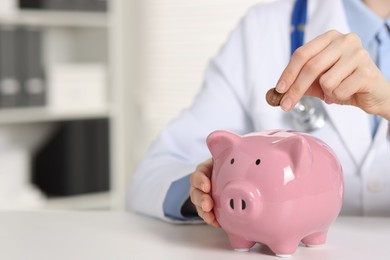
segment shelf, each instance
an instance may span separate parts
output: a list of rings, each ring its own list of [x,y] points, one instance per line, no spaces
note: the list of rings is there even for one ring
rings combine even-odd
[[[46,203],[43,207],[44,210],[107,210],[111,208],[111,199],[110,192],[102,192],[100,193],[95,193],[83,195],[79,195],[57,198],[49,198]]]
[[[127,149],[132,146],[133,132],[136,140],[138,131],[132,129],[133,122],[138,123],[137,107],[133,103],[133,72],[133,42],[135,35],[129,25],[135,22],[136,5],[135,1],[117,0],[108,0],[108,12],[41,10],[18,10],[17,6],[7,9],[1,10],[0,25],[4,30],[21,29],[38,29],[42,34],[42,62],[45,68],[50,68],[51,64],[81,63],[101,63],[107,66],[106,70],[105,93],[102,103],[107,106],[96,109],[89,109],[55,110],[50,107],[0,108],[0,125],[5,129],[9,125],[9,129],[30,133],[30,129],[47,129],[58,126],[57,122],[87,119],[108,119],[109,163],[109,172],[111,191],[106,193],[48,199],[46,209],[66,209],[124,208],[124,203],[127,175],[132,170],[134,161],[132,153]],[[74,103],[80,106],[88,104]],[[24,139],[19,142],[24,145]],[[46,71],[45,76],[50,77]],[[44,134],[37,130],[45,138]],[[134,93],[139,94],[136,89]]]
[[[104,118],[108,117],[110,113],[108,107],[102,107],[102,108],[78,110],[57,110],[46,108],[24,108],[4,109],[0,109],[0,124],[23,123],[39,122],[58,121],[68,120],[87,119]]]
[[[107,27],[108,22],[107,13],[72,11],[29,11],[31,10],[25,11],[17,11],[14,15],[6,16],[0,16],[0,24],[17,25],[39,26],[54,27],[82,27],[103,28]]]

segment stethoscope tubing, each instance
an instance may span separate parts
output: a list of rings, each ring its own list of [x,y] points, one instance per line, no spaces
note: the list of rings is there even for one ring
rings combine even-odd
[[[296,49],[303,45],[304,41],[304,33],[305,27],[307,20],[307,0],[297,0],[294,6],[291,23],[292,26],[291,31],[291,56],[295,51]]]

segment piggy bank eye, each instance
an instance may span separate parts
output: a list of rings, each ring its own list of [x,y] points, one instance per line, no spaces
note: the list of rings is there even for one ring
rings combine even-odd
[[[261,160],[259,159],[256,160],[256,165],[259,165],[261,162]]]
[[[230,164],[234,164],[234,160],[235,161],[233,157],[230,162]]]

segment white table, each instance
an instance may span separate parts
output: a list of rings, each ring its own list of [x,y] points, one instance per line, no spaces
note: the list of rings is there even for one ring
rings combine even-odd
[[[11,260],[21,259],[26,260],[62,260],[89,259],[93,260],[150,259],[162,260],[187,259],[205,260],[212,259],[218,260],[243,259],[281,259],[274,256],[266,247],[258,245],[252,248],[250,252],[238,252],[231,250],[224,232],[220,229],[215,229],[205,225],[175,225],[129,213],[111,212],[56,212],[43,211],[39,212],[0,212],[0,259]],[[325,246],[317,248],[299,247],[291,259],[308,259],[313,260],[340,259],[344,260],[373,259],[377,260],[390,259],[390,218],[363,218],[341,217],[333,224],[328,236],[328,241]]]

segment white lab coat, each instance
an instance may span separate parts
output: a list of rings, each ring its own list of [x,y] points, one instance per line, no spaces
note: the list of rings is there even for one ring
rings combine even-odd
[[[256,131],[275,129],[293,129],[288,113],[268,105],[265,100],[265,94],[268,89],[274,86],[290,58],[290,19],[294,0],[281,0],[274,2],[257,5],[250,10],[230,36],[227,42],[210,64],[206,72],[203,88],[190,108],[182,112],[180,116],[168,125],[153,144],[134,176],[128,195],[128,201],[131,208],[138,212],[167,220],[162,209],[164,198],[171,183],[193,172],[197,164],[211,156],[204,142],[208,134],[217,129],[226,129],[241,134]],[[390,216],[390,160],[388,150],[388,121],[382,120],[375,139],[371,139],[371,128],[368,115],[363,111],[353,106],[325,105],[327,113],[327,122],[324,127],[311,133],[324,141],[334,149],[343,167],[345,182],[345,197],[342,213],[350,215],[380,215]],[[308,0],[308,23],[305,30],[305,42],[331,29],[346,33],[349,29],[341,0]]]

